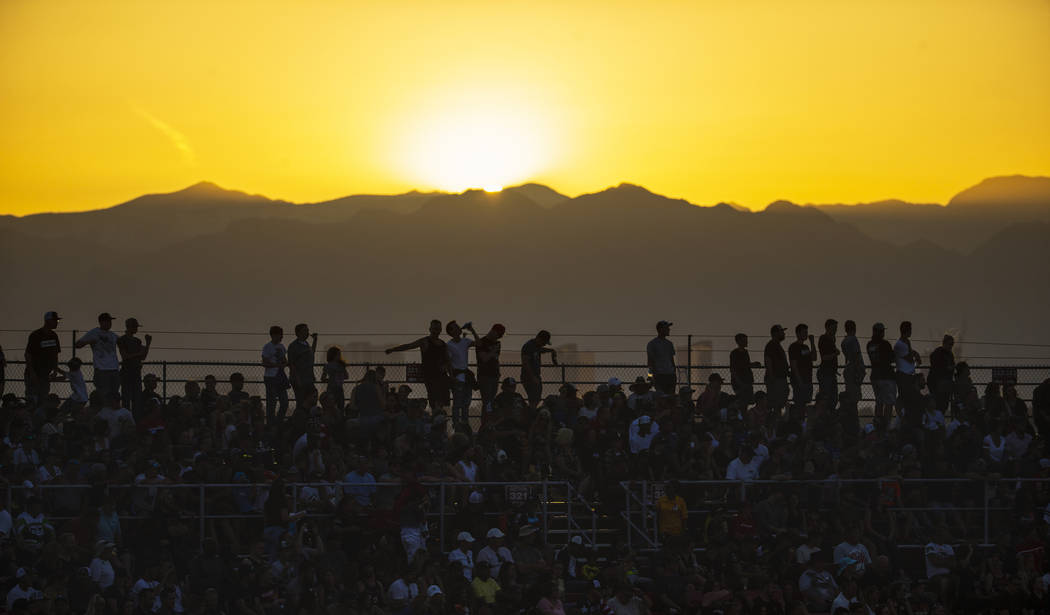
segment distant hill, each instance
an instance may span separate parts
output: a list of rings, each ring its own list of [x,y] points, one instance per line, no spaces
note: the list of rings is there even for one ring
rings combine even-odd
[[[674,319],[680,332],[765,331],[772,321],[818,323],[828,316],[856,319],[863,329],[875,320],[913,319],[919,331],[934,333],[968,323],[975,338],[1050,340],[1044,313],[1050,297],[1050,226],[1037,199],[1022,207],[994,199],[996,181],[988,180],[976,194],[992,207],[919,205],[890,202],[851,206],[802,206],[777,201],[761,212],[741,211],[725,203],[707,207],[661,196],[631,183],[572,198],[532,183],[495,193],[363,195],[299,205],[202,183],[174,193],[144,196],[111,208],[91,212],[0,218],[0,273],[6,297],[0,304],[0,317],[7,328],[34,328],[45,309],[56,309],[67,315],[66,327],[86,326],[100,310],[138,317],[151,327],[265,331],[270,323],[306,320],[320,331],[423,329],[430,317],[506,322],[513,330],[649,331],[657,318]],[[1044,178],[1009,179],[1011,194],[1030,194],[1016,185],[1043,184]]]

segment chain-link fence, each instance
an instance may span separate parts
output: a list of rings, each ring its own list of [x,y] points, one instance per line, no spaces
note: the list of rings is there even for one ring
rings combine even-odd
[[[157,376],[157,393],[164,399],[184,395],[187,382],[202,383],[207,375],[216,377],[220,394],[230,390],[229,377],[235,373],[243,374],[245,390],[249,395],[264,397],[263,369],[258,362],[157,361],[144,363],[143,373]],[[543,366],[544,395],[556,395],[563,382],[573,384],[581,394],[615,378],[621,381],[624,392],[629,394],[628,387],[639,377],[648,377],[648,367],[640,364],[588,364],[563,362],[556,366]],[[1015,382],[1019,398],[1030,403],[1034,389],[1050,376],[1050,364],[1016,364],[1012,365],[971,365],[971,377],[980,394],[990,382],[1005,380]],[[385,382],[390,386],[408,385],[414,397],[425,398],[424,385],[412,376],[419,371],[416,363],[352,363],[347,366],[349,377],[343,388],[347,399],[356,383],[361,380],[367,370],[382,367],[385,371]],[[729,365],[689,365],[676,369],[679,386],[690,385],[695,395],[702,391],[711,373],[717,373],[725,379],[727,391],[730,378]],[[9,362],[6,391],[22,397],[25,392],[22,362]],[[868,417],[874,403],[873,391],[866,382],[862,387],[861,414]],[[52,384],[52,392],[65,399],[70,393],[69,383],[59,381]],[[519,378],[521,370],[521,364],[503,364],[501,375]],[[471,416],[480,416],[480,398],[476,394],[471,409]],[[756,369],[755,391],[764,390],[761,369]],[[86,382],[92,382],[92,365],[84,364],[82,371]],[[317,388],[323,391],[327,385],[317,380]],[[324,365],[318,364],[314,372],[319,374]],[[840,391],[845,387],[840,378],[839,383]],[[294,393],[288,392],[294,402]]]

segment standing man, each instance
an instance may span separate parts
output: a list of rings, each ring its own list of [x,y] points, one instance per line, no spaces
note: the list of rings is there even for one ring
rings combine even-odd
[[[450,374],[450,380],[452,387],[452,400],[451,417],[453,424],[460,423],[468,423],[468,411],[472,396],[473,384],[468,377],[469,369],[469,349],[474,345],[474,341],[462,336],[462,329],[455,320],[447,322],[446,332],[451,338],[446,344],[448,354]]]
[[[31,406],[42,404],[46,401],[50,392],[50,383],[53,375],[62,373],[58,366],[58,359],[61,349],[58,336],[55,332],[60,318],[56,311],[47,311],[44,316],[44,323],[42,327],[34,331],[29,335],[25,352],[25,362],[26,396]]]
[[[837,332],[837,320],[828,318],[825,323],[825,331],[818,340],[817,348],[820,362],[817,372],[818,391],[824,399],[829,400],[829,409],[834,409],[837,404],[838,396],[837,380],[838,358],[840,352],[837,347],[835,336]]]
[[[492,412],[492,403],[499,387],[500,375],[500,361],[501,344],[500,340],[504,335],[506,330],[504,325],[498,323],[493,325],[488,333],[477,340],[475,346],[478,374],[478,381],[483,407],[483,412]]]
[[[145,344],[134,335],[139,331],[140,324],[135,317],[126,319],[125,324],[125,334],[116,340],[121,357],[120,378],[124,404],[136,418],[140,418],[142,391],[142,363],[147,358],[152,342],[152,337],[149,333],[144,336]]]
[[[283,335],[283,328],[277,325],[272,325],[269,330],[270,340],[262,349],[262,364],[264,368],[264,381],[266,396],[266,415],[267,425],[271,425],[276,417],[275,412],[280,402],[280,416],[284,417],[287,412],[289,404],[287,390],[290,386],[288,377],[284,370],[288,364],[286,347],[282,343]]]
[[[794,404],[803,408],[811,402],[813,396],[812,373],[815,354],[813,336],[808,334],[808,326],[801,322],[795,329],[797,339],[789,346],[788,355],[790,362],[790,369]]]
[[[289,344],[287,352],[288,356],[289,375],[297,403],[308,395],[311,389],[315,389],[314,361],[318,339],[317,333],[311,333],[306,323],[299,323],[294,328],[296,339]],[[308,337],[312,342],[307,342]]]
[[[556,350],[546,347],[550,342],[551,334],[545,330],[541,330],[535,337],[524,344],[521,350],[521,373],[522,383],[527,395],[530,407],[535,409],[542,399],[541,356],[548,352],[551,356],[552,365],[558,366]]]
[[[782,410],[787,405],[789,366],[787,356],[783,348],[782,343],[786,337],[784,329],[780,324],[774,324],[770,330],[771,339],[764,348],[765,381],[769,408],[779,417]]]
[[[751,404],[754,400],[753,384],[754,380],[752,369],[762,367],[761,363],[751,360],[748,349],[748,335],[739,332],[734,338],[737,344],[737,348],[730,352],[730,366],[731,384],[737,399],[746,404]]]
[[[920,406],[916,369],[921,362],[920,356],[911,346],[910,337],[912,333],[912,323],[908,321],[902,321],[899,328],[900,336],[893,346],[894,357],[896,361],[898,396],[898,403],[900,407],[907,409],[906,417],[910,415],[910,419],[917,420],[923,410]]]
[[[897,391],[893,370],[893,348],[885,338],[885,324],[878,322],[873,325],[872,336],[866,347],[871,367],[871,381],[876,403],[874,411],[875,419],[880,420],[883,416],[888,419],[896,401]]]
[[[113,318],[107,311],[98,315],[99,326],[89,331],[74,344],[77,349],[90,345],[92,350],[93,360],[93,381],[95,389],[103,400],[109,399],[110,394],[119,394],[120,381],[119,372],[120,367],[117,352],[117,342],[118,336],[111,330]]]
[[[386,349],[386,354],[405,351],[418,348],[421,352],[422,374],[428,397],[428,402],[433,413],[443,412],[449,404],[448,356],[446,344],[440,337],[443,323],[435,318],[430,323],[428,336],[420,338],[412,342]]]
[[[658,391],[667,395],[673,395],[676,382],[675,351],[673,344],[668,338],[673,323],[661,319],[656,325],[657,335],[647,345],[647,360],[648,368],[653,377],[653,383]]]
[[[844,325],[846,335],[841,343],[841,350],[845,361],[843,375],[846,392],[854,403],[858,403],[861,399],[861,392],[860,388],[866,370],[858,339],[856,335],[856,323],[852,320],[847,320]]]
[[[954,387],[955,358],[953,353],[954,339],[952,335],[944,335],[942,345],[931,353],[928,383],[930,391],[934,396],[936,408],[943,413],[947,411],[951,398],[951,393]]]

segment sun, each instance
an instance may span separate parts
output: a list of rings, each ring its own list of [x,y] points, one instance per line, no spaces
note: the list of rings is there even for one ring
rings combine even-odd
[[[411,122],[400,147],[399,157],[404,171],[412,180],[443,190],[457,192],[479,188],[489,192],[498,192],[505,186],[526,181],[548,165],[553,154],[549,128],[542,120],[542,114],[522,103],[509,101],[504,97],[479,96],[434,108],[428,108]]]

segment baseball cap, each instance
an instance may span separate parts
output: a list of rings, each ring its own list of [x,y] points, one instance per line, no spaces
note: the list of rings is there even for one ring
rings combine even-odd
[[[110,321],[114,320],[113,316],[107,312],[102,312],[104,313],[99,314],[98,319],[99,323],[105,320],[110,320]]]
[[[660,320],[656,325],[657,330],[658,329],[664,327],[669,327],[673,325],[673,323],[665,320]]]
[[[777,331],[784,331],[784,329],[782,325],[778,324],[775,324],[770,327],[770,332],[773,333]]]
[[[518,537],[525,537],[530,535],[538,531],[537,527],[530,525],[524,525],[519,528]]]
[[[513,386],[517,384],[517,381],[512,377],[508,377],[503,379],[502,384],[504,386]]]
[[[457,536],[457,541],[465,541],[472,544],[475,540],[471,533],[466,531],[461,531]]]
[[[498,528],[491,528],[486,534],[486,538],[504,538],[504,533]]]
[[[47,311],[44,316],[44,320],[61,320],[61,318],[56,311]]]
[[[135,318],[133,317],[125,320],[125,326],[128,327],[139,327],[140,325],[139,321]]]
[[[873,329],[878,330],[885,330],[886,328],[885,324],[884,324],[880,322],[876,322],[873,326]]]
[[[709,375],[708,380],[710,382],[716,381],[720,382],[724,382],[723,378],[720,374],[716,372],[713,372]]]
[[[432,597],[436,595],[439,595],[443,593],[440,587],[436,585],[430,585],[427,590],[427,596]]]

